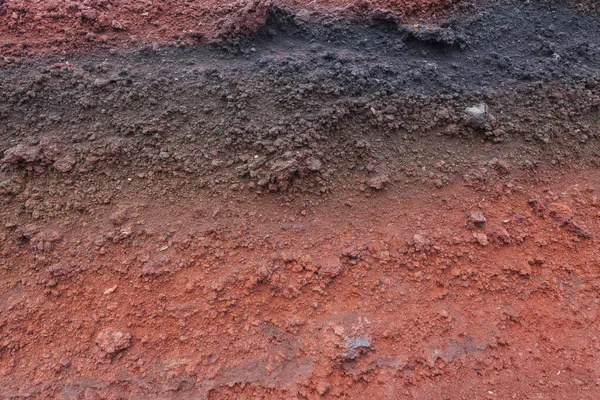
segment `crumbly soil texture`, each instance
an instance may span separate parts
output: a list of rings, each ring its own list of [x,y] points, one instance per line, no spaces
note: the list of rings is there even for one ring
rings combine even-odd
[[[519,1],[515,0],[376,2],[155,2],[104,1],[43,2],[0,0],[0,305],[0,399],[600,399],[600,47],[600,15],[595,1]]]

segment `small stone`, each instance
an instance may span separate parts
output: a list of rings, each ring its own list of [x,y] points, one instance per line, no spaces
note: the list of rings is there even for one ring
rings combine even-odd
[[[531,198],[528,202],[528,203],[531,207],[534,213],[539,214],[537,215],[542,215],[546,209],[546,207],[540,200],[533,198]]]
[[[475,232],[474,234],[473,232],[473,236],[476,240],[481,246],[485,246],[489,244],[488,238],[486,234],[484,233],[479,232]]]
[[[502,244],[509,244],[511,243],[511,239],[510,235],[506,229],[502,227],[496,227],[493,231],[492,235],[493,235],[494,240],[495,239]]]
[[[102,293],[105,295],[109,295],[113,293],[114,293],[117,288],[117,285],[116,285],[112,287],[107,289]]]
[[[578,223],[574,221],[570,221],[568,224],[568,227],[571,232],[577,236],[584,239],[589,239],[593,237],[593,236],[585,227]]]
[[[123,24],[116,20],[113,20],[111,23],[112,28],[116,30],[124,30]]]
[[[142,268],[142,276],[157,276],[169,272],[169,264],[172,262],[168,256],[160,256],[162,257],[157,257],[145,263]]]
[[[390,182],[390,177],[386,174],[382,174],[377,176],[373,177],[368,180],[367,181],[367,186],[373,189],[378,190],[382,190],[385,186],[387,184]]]
[[[257,269],[257,275],[259,282],[264,282],[268,280],[271,276],[273,272],[272,268],[269,265],[265,264],[261,264]]]
[[[131,346],[131,334],[124,332],[117,331],[111,328],[107,328],[100,332],[96,338],[96,344],[101,351],[107,355],[111,357],[128,348]]]
[[[468,213],[468,225],[474,227],[481,227],[487,220],[483,213],[480,211],[473,211]]]
[[[528,264],[524,264],[519,270],[519,274],[522,276],[527,276],[531,275],[532,271],[532,269],[530,265]]]
[[[423,235],[419,234],[414,234],[412,243],[414,246],[416,251],[423,251],[427,250],[431,246],[431,242],[428,238]]]
[[[127,207],[124,207],[120,208],[109,216],[109,220],[113,223],[113,225],[117,226],[121,225],[127,221],[129,217],[129,210]]]
[[[309,170],[314,171],[320,171],[322,167],[322,165],[321,161],[314,157],[310,157],[306,160],[306,164]]]
[[[326,277],[333,278],[337,276],[341,273],[342,269],[342,264],[338,257],[333,257],[323,261],[318,271],[318,274]]]
[[[489,107],[484,103],[472,106],[465,109],[467,124],[475,128],[485,130],[491,130],[494,125],[496,120],[494,116],[489,113]]]
[[[346,351],[344,355],[344,359],[352,360],[358,358],[362,354],[366,352],[371,349],[371,343],[368,337],[364,336],[358,336],[351,338],[347,339],[346,347]]]
[[[324,395],[330,390],[331,386],[327,381],[326,381],[323,380],[318,383],[317,382],[316,388],[317,392],[322,396]]]

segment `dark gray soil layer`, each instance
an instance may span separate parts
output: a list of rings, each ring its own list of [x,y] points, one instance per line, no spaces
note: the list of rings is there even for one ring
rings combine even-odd
[[[210,187],[278,191],[312,190],[326,192],[341,175],[355,174],[354,184],[382,188],[391,180],[402,183],[417,181],[442,187],[455,179],[488,180],[493,171],[538,167],[541,163],[598,163],[600,88],[600,17],[578,13],[564,5],[499,1],[480,8],[476,14],[430,25],[407,25],[388,15],[375,15],[349,22],[325,18],[317,25],[278,9],[271,10],[266,24],[254,37],[195,47],[165,48],[154,47],[17,63],[5,62],[0,74],[0,149],[6,153],[1,171],[5,188],[17,174],[96,173],[111,170],[117,175],[124,164],[144,178],[160,173],[202,178],[200,184]],[[465,169],[480,161],[479,171]]]

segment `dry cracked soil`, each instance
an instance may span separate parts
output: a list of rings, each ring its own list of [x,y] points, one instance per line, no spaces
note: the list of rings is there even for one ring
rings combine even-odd
[[[264,1],[0,0],[0,399],[600,399],[600,12],[597,1],[551,0]]]

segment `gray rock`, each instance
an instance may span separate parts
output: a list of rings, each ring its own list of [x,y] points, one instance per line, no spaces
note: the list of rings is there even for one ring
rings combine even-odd
[[[491,130],[495,124],[496,119],[489,111],[489,107],[484,103],[472,106],[465,109],[466,120],[468,125],[472,126],[473,128],[485,130]]]
[[[346,345],[346,351],[343,358],[351,360],[358,358],[362,354],[366,352],[371,349],[371,343],[368,337],[364,336],[355,336],[357,337],[348,338]]]

